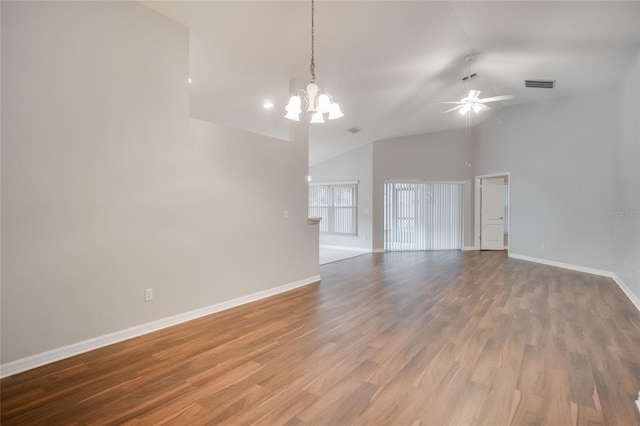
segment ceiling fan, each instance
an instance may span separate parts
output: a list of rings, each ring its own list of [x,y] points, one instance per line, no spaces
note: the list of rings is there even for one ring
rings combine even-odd
[[[459,101],[443,102],[441,103],[451,104],[455,104],[457,105],[443,113],[446,113],[458,110],[460,114],[464,115],[472,111],[476,113],[489,110],[490,106],[484,105],[487,103],[505,100],[513,99],[513,95],[506,95],[484,98],[479,98],[481,91],[477,90],[471,90],[471,80],[472,76],[471,71],[471,62],[473,59],[473,55],[466,55],[465,60],[468,64],[468,72],[467,81],[470,89],[468,95]]]

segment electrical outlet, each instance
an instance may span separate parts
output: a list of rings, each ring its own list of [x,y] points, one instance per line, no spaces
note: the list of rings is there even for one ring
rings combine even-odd
[[[284,219],[288,219],[289,217],[288,210],[284,210],[284,214],[283,215]]]
[[[545,250],[545,243],[541,243],[540,246],[541,250]]]
[[[148,288],[146,289],[145,290],[145,301],[148,302],[153,300],[153,290],[152,288]]]

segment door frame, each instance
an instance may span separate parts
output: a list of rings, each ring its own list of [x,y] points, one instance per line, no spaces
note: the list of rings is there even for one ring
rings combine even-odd
[[[509,170],[507,172],[488,174],[475,176],[474,197],[474,250],[480,250],[480,245],[481,225],[480,221],[481,199],[481,194],[480,185],[483,178],[507,177],[508,183],[508,200],[507,221],[508,219],[507,227],[508,239],[506,249],[508,255],[512,239],[511,226],[511,212],[512,208],[511,199],[511,189],[512,181]]]

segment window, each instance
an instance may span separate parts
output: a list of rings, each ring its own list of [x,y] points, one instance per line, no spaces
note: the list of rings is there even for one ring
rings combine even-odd
[[[320,228],[320,233],[329,233],[351,235],[357,235],[357,182],[350,182],[348,183],[342,183],[326,184],[318,183],[310,184],[309,189],[309,216],[321,217]]]
[[[463,186],[459,183],[416,183],[386,182],[385,186],[384,203],[384,248],[388,251],[433,250],[462,249],[462,200]]]

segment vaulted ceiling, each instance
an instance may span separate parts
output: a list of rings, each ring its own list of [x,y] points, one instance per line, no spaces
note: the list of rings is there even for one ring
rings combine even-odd
[[[464,57],[471,53],[476,54],[471,70],[479,76],[471,81],[474,89],[482,90],[482,97],[509,94],[516,96],[513,100],[491,104],[493,113],[501,107],[606,89],[616,84],[640,45],[640,2],[636,1],[491,1],[318,1],[316,5],[316,72],[319,85],[338,99],[345,117],[310,127],[310,163],[314,164],[375,140],[465,127],[465,118],[456,113],[442,114],[448,107],[439,102],[461,99],[469,89],[461,80],[468,73]],[[304,87],[309,79],[310,40],[310,1],[212,1],[206,2],[175,1],[171,2],[142,2],[147,6],[190,28],[191,115],[195,117],[270,136],[288,138],[289,121],[283,118],[291,78],[297,78],[297,87]],[[524,79],[553,79],[558,83],[555,89],[524,88]],[[261,105],[268,99],[274,102],[275,108],[266,111]],[[364,129],[355,135],[346,131],[354,125]],[[477,122],[488,114],[473,117]]]

